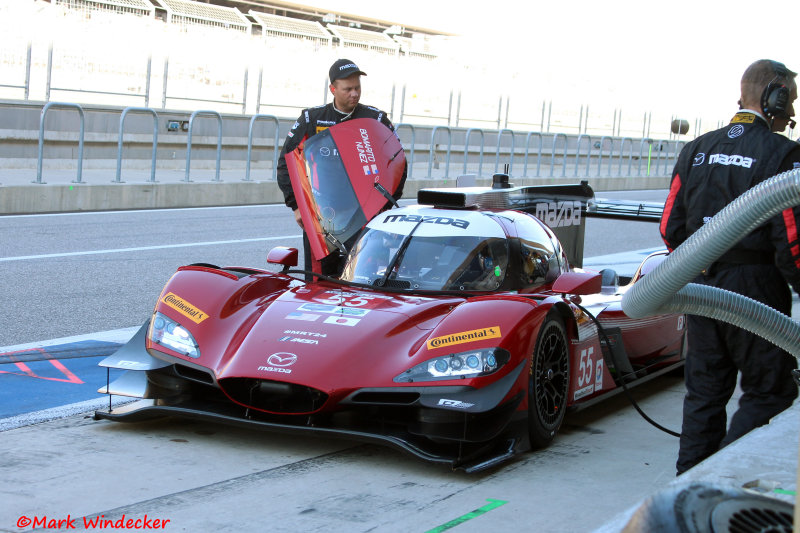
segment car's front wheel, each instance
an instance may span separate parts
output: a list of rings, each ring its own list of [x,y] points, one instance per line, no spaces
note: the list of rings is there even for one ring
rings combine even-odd
[[[539,332],[531,362],[528,390],[528,416],[529,434],[532,447],[537,448],[547,447],[554,438],[563,420],[566,409],[569,384],[569,355],[564,323],[558,315],[549,315],[545,320]]]

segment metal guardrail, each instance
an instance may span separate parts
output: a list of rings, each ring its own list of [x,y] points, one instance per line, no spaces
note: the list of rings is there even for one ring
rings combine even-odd
[[[53,64],[53,46],[51,42],[48,51],[48,57],[46,71],[46,100],[50,101],[51,91],[57,91],[79,93],[100,94],[107,95],[140,97],[144,98],[144,107],[149,106],[149,97],[151,78],[152,60],[152,56],[148,56],[146,70],[146,76],[145,93],[124,92],[114,91],[103,91],[79,88],[63,87],[57,87],[52,85]]]
[[[611,141],[611,145],[609,153],[609,162],[613,161],[613,150],[614,146],[613,137],[603,135],[597,143],[594,144],[594,147],[598,148],[599,153],[598,156],[598,160],[597,175],[598,177],[602,175],[602,165],[603,161],[604,147],[607,141]],[[609,163],[609,171],[611,167]],[[588,177],[588,170],[587,175]]]
[[[538,176],[540,172],[541,162],[541,158],[543,146],[543,138],[541,132],[528,132],[526,139],[525,157],[524,162],[523,171],[523,175],[527,176],[529,155],[530,151],[530,141],[531,137],[536,136],[538,137],[539,143],[537,154],[537,160],[536,175]]]
[[[455,127],[458,127],[461,121],[468,122],[491,123],[496,124],[497,129],[501,129],[501,127],[507,127],[509,123],[509,116],[510,100],[509,96],[505,96],[506,105],[505,122],[502,121],[503,100],[503,96],[499,97],[497,112],[497,118],[495,119],[484,117],[467,117],[461,115],[461,109],[462,93],[460,89],[458,92],[454,122]],[[451,123],[448,119],[448,125]],[[452,95],[451,97],[451,105],[452,103]]]
[[[415,117],[429,119],[438,119],[445,120],[448,128],[450,125],[452,120],[453,98],[453,90],[450,90],[449,97],[449,101],[447,106],[446,115],[434,115],[426,110],[424,114],[419,114],[407,113],[405,108],[406,98],[406,92],[407,86],[404,85],[401,92],[400,121],[401,122],[407,117]],[[394,87],[392,90],[392,94],[396,93]],[[392,107],[394,107],[394,103],[392,103]]]
[[[656,141],[651,138],[642,138],[640,142],[639,157],[639,163],[637,171],[637,175],[641,177],[643,174],[642,163],[644,160],[644,147],[646,143],[648,145],[647,156],[647,164],[646,171],[648,176],[650,175],[652,159],[652,153],[653,145]],[[657,152],[656,154],[657,158],[660,152]]]
[[[503,133],[510,133],[511,137],[511,145],[508,164],[509,174],[513,169],[513,160],[515,148],[515,131],[505,128],[499,129],[497,137],[496,153],[494,173],[498,173],[500,162],[500,154],[501,142]]]
[[[545,148],[545,138],[550,139],[549,169],[543,172],[553,178],[557,167],[561,166],[561,177],[567,177],[567,165],[573,165],[572,176],[598,177],[611,176],[616,158],[617,174],[626,176],[667,175],[670,171],[670,163],[674,164],[685,141],[642,139],[637,156],[634,146],[634,140],[629,137],[620,138],[604,135],[597,142],[595,136],[583,133],[574,138],[563,133],[545,134],[533,131],[526,134],[523,171],[520,177],[543,176],[542,162]],[[470,154],[479,153],[478,176],[482,176],[482,167],[485,150],[485,131],[479,128],[470,128],[465,131],[463,148],[459,150],[463,155],[463,173],[468,174]],[[498,130],[494,173],[499,171],[501,154],[507,154],[509,173],[513,173],[513,158],[518,155],[515,144],[515,136],[521,133],[506,129]],[[431,142],[429,149],[428,174],[430,178],[437,155],[443,151],[436,142],[436,135],[440,129],[448,132],[444,178],[449,177],[453,130],[445,126],[432,127]],[[533,154],[537,155],[535,173],[529,175],[529,163]],[[511,134],[510,144],[502,145],[503,134]],[[474,132],[480,133],[480,145],[472,143]],[[531,141],[536,136],[539,145],[532,151]],[[633,158],[638,160],[637,168],[633,168]],[[622,171],[627,158],[627,173]]]
[[[581,134],[577,136],[576,145],[576,151],[574,175],[576,177],[578,176],[580,164],[582,139],[588,139],[588,152],[586,160],[586,169],[585,176],[588,177],[591,164],[591,156],[593,147],[591,135],[585,134]]]
[[[77,178],[73,183],[81,183],[84,146],[85,124],[85,115],[81,106],[73,103],[53,102],[49,102],[43,106],[40,116],[39,139],[38,150],[37,173],[37,178],[33,183],[42,184],[42,170],[43,158],[45,118],[48,111],[53,108],[58,108],[75,109],[79,112],[80,120]]]
[[[624,152],[625,141],[629,141],[630,148],[629,152],[628,163],[628,175],[632,174],[631,173],[633,157],[633,139],[628,137],[621,139],[620,154],[618,170],[618,173],[621,173],[623,152]]]
[[[436,148],[435,140],[437,131],[442,130],[446,132],[448,137],[448,142],[446,155],[445,174],[445,179],[449,177],[450,158],[452,147],[452,132],[450,127],[446,126],[435,126],[432,130],[429,154],[428,171],[428,175],[430,177],[435,157],[435,146]]]
[[[454,153],[461,157],[457,164],[464,174],[472,173],[485,178],[483,167],[487,155],[487,136],[496,134],[494,172],[498,172],[505,162],[508,166],[509,174],[514,174],[514,158],[524,157],[524,165],[517,177],[573,176],[591,177],[668,175],[685,141],[678,140],[634,139],[629,137],[595,136],[583,133],[574,137],[564,133],[522,132],[509,129],[487,130],[480,128],[452,128],[448,126],[430,126],[430,143],[418,144],[418,131],[422,126],[398,122],[394,130],[399,136],[405,128],[410,130],[410,143],[406,134],[404,146],[408,163],[408,178],[414,178],[415,160],[422,149],[428,152],[427,173],[424,177],[450,177]],[[253,149],[272,151],[273,180],[279,159],[281,119],[273,115],[257,114],[250,117],[247,141],[246,171],[242,181],[251,181]],[[130,113],[137,112],[149,113],[153,118],[152,154],[150,158],[150,182],[155,182],[159,144],[158,132],[160,116],[154,109],[143,107],[128,107],[121,111],[119,131],[114,140],[116,147],[116,175],[112,182],[122,183],[121,168],[124,148],[126,120]],[[191,181],[192,148],[196,119],[201,116],[214,117],[217,123],[216,170],[213,180],[220,181],[223,121],[231,119],[213,110],[199,110],[192,113],[187,126],[185,182]],[[40,119],[39,150],[36,183],[42,183],[44,132],[44,117],[50,108],[59,107],[79,110],[81,122],[79,137],[77,183],[81,183],[86,123],[84,111],[78,103],[50,102],[44,106]],[[274,124],[271,140],[261,147],[254,147],[257,122],[266,120]],[[524,147],[517,146],[517,137],[526,134]],[[243,149],[243,145],[235,144],[233,149]],[[537,164],[532,168],[532,159],[535,155]],[[635,140],[639,140],[639,147],[635,147]]]
[[[411,179],[413,171],[416,139],[416,130],[415,126],[410,124],[404,123],[399,123],[394,126],[396,135],[401,127],[409,128],[411,132],[410,158],[408,159],[407,170],[407,179]]]
[[[237,105],[241,105],[242,109],[242,114],[245,114],[247,109],[247,100],[249,71],[248,67],[244,69],[242,95],[242,101],[221,100],[217,99],[197,98],[186,96],[173,96],[168,94],[169,68],[169,57],[164,58],[162,98],[162,109],[166,109],[167,100],[170,99],[185,101]],[[149,76],[148,78],[148,87],[149,85]]]
[[[480,152],[478,168],[478,175],[481,175],[484,155],[484,147],[485,139],[483,130],[478,128],[471,128],[466,131],[465,137],[464,158],[464,166],[463,173],[467,174],[468,159],[471,133],[477,131],[480,135],[481,142],[480,147]]]
[[[556,154],[556,142],[559,137],[563,137],[564,141],[564,147],[562,165],[562,177],[565,177],[566,173],[567,159],[568,142],[568,138],[566,134],[561,133],[557,133],[553,135],[553,140],[551,158],[550,171],[549,176],[553,178],[555,156]]]
[[[118,183],[122,183],[121,178],[121,171],[123,144],[124,124],[128,113],[133,111],[142,112],[147,112],[151,114],[153,118],[153,141],[152,150],[151,173],[150,182],[154,184],[155,180],[157,153],[158,129],[158,116],[155,110],[150,108],[134,107],[128,107],[123,110],[120,119],[118,147],[116,175],[114,182]]]
[[[32,44],[29,40],[27,44],[27,50],[25,68],[24,84],[22,85],[0,83],[0,87],[5,88],[18,88],[24,90],[24,99],[28,100],[30,93],[31,62],[32,54]]]
[[[263,114],[257,114],[252,116],[249,126],[248,137],[246,173],[243,181],[250,181],[252,155],[253,141],[253,135],[255,123],[260,119],[267,119],[273,122],[275,126],[274,135],[272,179],[276,179],[277,175],[277,166],[280,153],[279,144],[279,134],[280,126],[279,119],[273,115]]]
[[[197,110],[192,113],[189,120],[188,127],[186,157],[185,182],[190,182],[190,168],[191,160],[192,138],[194,121],[197,116],[212,116],[217,118],[218,128],[218,134],[216,158],[216,169],[214,181],[220,181],[221,144],[222,140],[222,118],[219,112],[209,110]]]

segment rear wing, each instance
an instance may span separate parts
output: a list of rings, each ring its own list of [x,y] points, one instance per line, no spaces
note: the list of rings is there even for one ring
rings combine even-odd
[[[608,200],[595,200],[593,190],[585,180],[579,184],[512,187],[504,180],[496,181],[493,187],[466,187],[431,189],[421,189],[418,193],[418,203],[437,207],[453,209],[475,208],[482,209],[511,209],[526,212],[538,218],[551,229],[559,240],[571,264],[578,267],[583,266],[583,258],[586,217],[594,217],[649,221],[659,221],[663,204]]]
[[[589,202],[587,208],[585,215],[589,217],[606,218],[628,220],[659,222],[664,208],[664,204],[656,202],[638,202],[619,200],[597,199]]]

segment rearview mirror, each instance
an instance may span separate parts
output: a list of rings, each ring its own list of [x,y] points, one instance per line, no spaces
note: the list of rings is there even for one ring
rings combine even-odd
[[[594,272],[567,272],[560,275],[553,284],[552,291],[563,294],[585,295],[601,293],[602,287],[602,274]]]
[[[298,263],[298,250],[295,248],[286,247],[282,246],[278,246],[271,249],[268,254],[267,259],[267,264],[279,264],[284,266],[283,270],[284,272],[290,268],[296,266]]]

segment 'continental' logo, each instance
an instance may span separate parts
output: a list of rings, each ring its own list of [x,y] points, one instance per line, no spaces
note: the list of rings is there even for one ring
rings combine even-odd
[[[459,344],[467,343],[481,340],[502,337],[499,326],[492,327],[462,332],[434,338],[427,341],[427,345],[428,349],[434,349]]]
[[[162,302],[168,306],[176,310],[196,323],[200,323],[208,317],[208,314],[194,306],[187,301],[170,292],[162,298]]]

